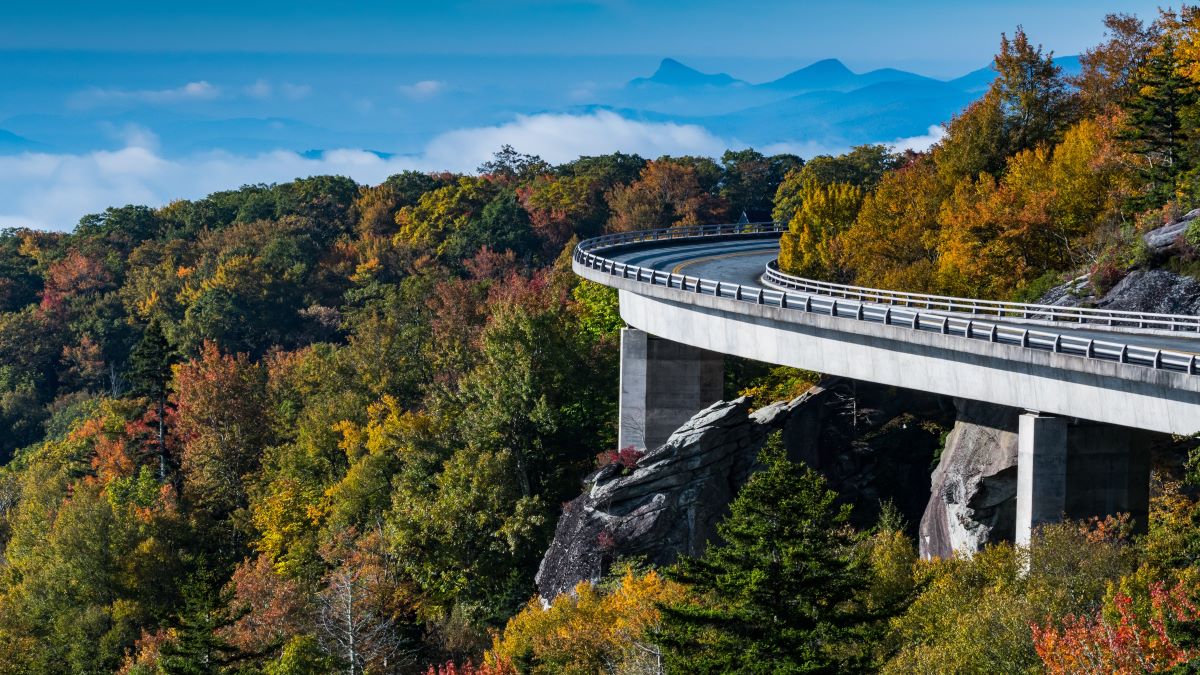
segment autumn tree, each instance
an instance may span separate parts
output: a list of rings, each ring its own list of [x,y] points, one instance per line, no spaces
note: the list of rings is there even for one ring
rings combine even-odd
[[[878,187],[867,195],[855,220],[844,234],[845,263],[854,271],[856,284],[880,288],[897,289],[913,292],[931,292],[937,290],[936,274],[939,251],[939,210],[945,191],[932,161],[925,157],[885,175]]]
[[[728,216],[728,205],[711,191],[719,179],[719,167],[716,176],[706,174],[704,164],[665,157],[648,163],[639,176],[638,180],[628,185],[617,185],[608,195],[607,200],[612,213],[607,228],[613,231],[628,231],[719,222]],[[706,190],[705,183],[711,184]]]
[[[1161,29],[1157,26],[1146,26],[1142,20],[1131,14],[1113,13],[1104,18],[1106,41],[1087,50],[1080,56],[1081,73],[1071,81],[1078,88],[1083,111],[1092,115],[1104,114],[1111,106],[1122,107],[1137,93],[1136,78],[1157,41]]]
[[[863,200],[863,191],[854,185],[843,183],[823,185],[815,181],[810,181],[803,186],[798,194],[800,204],[780,242],[779,264],[783,271],[814,278],[836,281],[844,279],[844,253],[841,235],[854,223]]]
[[[246,478],[257,466],[271,433],[265,414],[265,374],[261,365],[251,362],[245,354],[223,354],[213,342],[205,342],[197,358],[174,366],[176,392],[172,398],[178,413],[178,429],[183,440],[182,471],[185,496],[215,518],[225,518],[234,511],[247,505]]]

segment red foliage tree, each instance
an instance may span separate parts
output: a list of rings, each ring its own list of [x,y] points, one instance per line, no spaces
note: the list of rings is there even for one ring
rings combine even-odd
[[[1150,614],[1143,617],[1137,616],[1132,598],[1125,594],[1117,594],[1114,599],[1115,618],[1107,620],[1101,611],[1093,618],[1068,616],[1060,627],[1031,625],[1035,648],[1047,671],[1052,675],[1081,672],[1100,672],[1126,674],[1162,671],[1187,662],[1197,655],[1176,643],[1169,630],[1171,622],[1190,623],[1200,619],[1200,611],[1188,596],[1182,582],[1167,591],[1161,581],[1150,586]]]

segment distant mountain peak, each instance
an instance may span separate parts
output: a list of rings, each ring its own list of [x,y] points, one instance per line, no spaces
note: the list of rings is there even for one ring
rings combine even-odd
[[[855,74],[842,62],[836,58],[827,58],[815,62],[801,69],[796,72],[803,72],[829,74],[850,75]]]
[[[726,86],[739,83],[740,81],[725,73],[707,74],[688,66],[673,58],[663,58],[655,73],[650,78],[637,78],[630,82],[634,85],[651,84],[686,87],[705,86]]]

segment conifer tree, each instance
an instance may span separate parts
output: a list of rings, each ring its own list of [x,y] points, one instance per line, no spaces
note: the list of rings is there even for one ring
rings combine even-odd
[[[1167,34],[1157,49],[1152,51],[1137,78],[1136,92],[1125,105],[1129,122],[1118,137],[1127,143],[1130,149],[1144,159],[1139,172],[1148,185],[1145,192],[1133,201],[1132,206],[1139,210],[1158,207],[1170,200],[1174,194],[1177,178],[1190,168],[1191,160],[1188,152],[1184,116],[1196,100],[1194,87],[1178,70],[1175,38]]]
[[[142,339],[130,354],[130,377],[133,394],[150,398],[156,407],[157,417],[157,449],[159,457],[159,481],[165,481],[167,472],[167,456],[165,437],[165,406],[172,374],[171,365],[174,359],[174,354],[158,319],[154,318],[147,327]]]
[[[862,618],[853,608],[853,596],[863,577],[852,551],[856,538],[848,526],[849,506],[837,507],[823,479],[808,467],[788,461],[775,439],[760,457],[767,467],[749,480],[731,506],[731,513],[717,528],[723,543],[710,546],[700,558],[684,558],[666,573],[669,578],[691,587],[690,600],[663,607],[663,628],[655,637],[665,650],[666,662],[671,672],[704,673],[793,673],[847,671],[861,668],[842,646]]]

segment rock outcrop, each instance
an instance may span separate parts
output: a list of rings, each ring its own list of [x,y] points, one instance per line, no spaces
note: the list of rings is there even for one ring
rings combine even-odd
[[[819,385],[793,401],[773,404],[751,413],[749,400],[744,397],[730,402],[719,402],[702,411],[674,433],[665,444],[644,454],[631,469],[615,463],[601,468],[586,479],[590,488],[565,506],[552,543],[541,564],[536,579],[540,595],[547,599],[572,589],[579,580],[598,580],[617,557],[639,557],[658,566],[672,563],[680,554],[698,555],[716,534],[716,524],[727,514],[729,503],[757,466],[757,455],[771,432],[793,425],[803,429],[805,414],[820,414],[819,402],[828,391]],[[796,437],[805,434],[785,430],[785,435]]]
[[[1038,304],[1071,307],[1094,307],[1114,310],[1176,314],[1200,314],[1200,283],[1193,278],[1162,269],[1136,269],[1128,273],[1107,293],[1101,297],[1094,296],[1085,276],[1054,288],[1038,300]]]
[[[1014,539],[1019,411],[1013,408],[960,399],[955,401],[958,414],[953,428],[947,438],[937,467],[933,474],[931,493],[919,528],[919,548],[922,558],[950,557],[955,551],[973,553],[987,543]]]
[[[667,443],[645,454],[632,469],[610,464],[588,476],[583,494],[565,506],[552,543],[536,576],[539,592],[546,599],[571,589],[578,581],[600,579],[617,558],[639,557],[658,566],[671,563],[680,555],[698,555],[716,535],[716,525],[727,513],[729,504],[757,466],[757,454],[770,433],[779,429],[789,458],[806,462],[825,476],[831,489],[853,506],[852,519],[857,526],[869,527],[876,522],[882,502],[892,502],[907,519],[913,536],[928,499],[931,464],[942,433],[953,422],[953,402],[943,397],[829,378],[791,402],[773,404],[752,413],[747,399],[718,403],[700,412],[671,436]]]
[[[1194,209],[1186,214],[1178,221],[1168,224],[1145,233],[1142,238],[1153,255],[1167,253],[1177,248],[1180,240],[1193,220],[1200,216],[1200,209]]]

